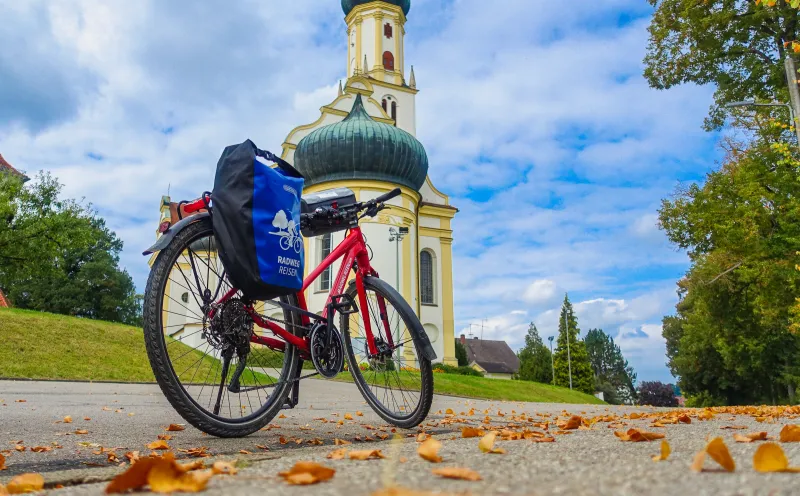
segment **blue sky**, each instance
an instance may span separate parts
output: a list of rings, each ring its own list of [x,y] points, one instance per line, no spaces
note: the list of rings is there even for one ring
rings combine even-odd
[[[515,348],[521,345],[528,322],[535,321],[544,337],[555,334],[560,303],[566,291],[575,305],[583,332],[598,326],[615,337],[643,380],[672,380],[665,364],[661,317],[672,312],[676,301],[675,282],[688,267],[686,255],[672,248],[657,227],[657,206],[681,182],[700,180],[718,159],[717,137],[700,130],[714,88],[687,86],[660,93],[649,88],[641,75],[651,9],[641,0],[565,3],[540,0],[413,0],[406,33],[406,63],[414,65],[418,84],[418,136],[428,150],[432,180],[460,210],[455,222],[454,251],[457,334],[486,318],[485,338],[505,339]],[[173,198],[191,198],[212,187],[214,164],[224,146],[249,138],[276,152],[292,127],[315,120],[320,106],[332,101],[347,64],[344,18],[337,0],[258,1],[254,0],[105,2],[97,0],[0,2],[0,154],[27,173],[50,169],[65,185],[65,194],[91,202],[126,243],[122,262],[142,290],[148,269],[140,253],[154,237],[160,197],[170,189]]]

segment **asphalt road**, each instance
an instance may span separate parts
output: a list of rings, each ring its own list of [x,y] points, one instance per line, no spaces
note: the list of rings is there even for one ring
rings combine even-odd
[[[329,460],[324,457],[334,449],[333,438],[351,440],[379,434],[382,425],[364,404],[353,385],[309,380],[301,392],[301,405],[274,422],[281,428],[257,433],[245,439],[227,440],[213,438],[188,427],[168,442],[174,448],[208,447],[210,452],[223,458],[240,458],[244,467],[235,477],[214,477],[205,494],[368,495],[389,485],[456,494],[669,494],[685,496],[699,494],[800,494],[800,474],[759,474],[752,469],[752,456],[759,443],[743,444],[733,442],[733,432],[766,431],[775,438],[784,423],[798,423],[797,419],[778,418],[774,423],[758,423],[749,415],[719,415],[711,420],[649,429],[647,420],[626,420],[627,425],[664,433],[673,450],[668,462],[652,462],[651,457],[659,452],[659,443],[622,443],[605,424],[559,436],[554,443],[533,443],[529,441],[503,441],[496,444],[507,450],[506,454],[482,454],[477,446],[478,439],[460,439],[462,423],[448,424],[445,415],[435,413],[452,407],[456,418],[479,426],[484,419],[484,409],[490,409],[492,426],[503,426],[515,415],[563,415],[563,411],[586,416],[656,411],[651,409],[565,405],[487,402],[437,396],[427,430],[443,443],[441,464],[432,464],[417,457],[415,438],[404,438],[404,442],[354,442],[350,449],[381,449],[389,458],[375,461]],[[149,452],[144,446],[157,438],[167,424],[183,422],[171,409],[156,386],[23,382],[0,382],[0,423],[0,451],[21,441],[27,447],[51,445],[54,441],[64,448],[42,453],[12,451],[7,461],[8,470],[0,473],[0,484],[19,472],[42,472],[49,483],[108,478],[117,468],[92,468],[85,463],[103,464],[105,456],[95,455],[79,442]],[[689,468],[695,454],[705,446],[707,438],[723,436],[738,466],[734,473],[715,472],[693,473]],[[333,480],[309,487],[288,486],[276,475],[301,459],[321,462],[338,470]],[[443,479],[432,474],[430,469],[442,467],[467,467],[480,473],[484,480],[472,482]],[[76,485],[57,490],[56,494],[101,494],[106,483]],[[800,465],[800,443],[781,444],[793,465]],[[340,427],[314,419],[324,418],[335,421],[358,411],[365,413]],[[303,443],[280,444],[279,437],[304,439]],[[304,440],[321,438],[324,446],[310,446]],[[745,426],[745,431],[720,430],[727,425]],[[68,414],[74,419],[72,424],[55,423]],[[474,408],[478,414],[466,418],[459,413]],[[72,433],[78,428],[90,431],[85,436]],[[239,449],[257,454],[240,455]],[[268,451],[257,449],[256,445],[268,446]]]

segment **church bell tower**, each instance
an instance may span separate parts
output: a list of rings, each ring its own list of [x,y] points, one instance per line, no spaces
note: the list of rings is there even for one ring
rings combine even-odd
[[[342,6],[346,16],[348,43],[348,78],[358,75],[366,75],[376,80],[399,85],[405,85],[404,42],[406,17],[410,8],[410,0],[374,1],[342,0]]]

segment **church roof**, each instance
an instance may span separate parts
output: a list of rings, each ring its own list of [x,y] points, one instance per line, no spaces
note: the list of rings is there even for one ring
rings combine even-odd
[[[364,179],[384,181],[406,186],[418,191],[424,182],[428,171],[428,157],[422,144],[411,134],[392,125],[374,121],[366,111],[359,93],[348,116],[340,122],[322,127],[312,132],[298,143],[294,156],[294,166],[306,177],[306,186],[337,180]]]
[[[27,176],[23,174],[16,169],[9,163],[3,158],[2,154],[0,154],[0,172],[8,172],[14,175],[22,176],[24,180],[28,180]]]
[[[352,9],[359,5],[366,4],[376,0],[341,0],[342,8],[346,17],[352,10]],[[401,7],[406,16],[410,10],[411,6],[411,0],[381,0],[381,1]]]

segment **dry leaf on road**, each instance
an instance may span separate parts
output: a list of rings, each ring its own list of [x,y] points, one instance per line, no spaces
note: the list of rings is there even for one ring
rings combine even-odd
[[[289,471],[278,474],[285,479],[287,483],[295,485],[306,485],[319,483],[330,479],[335,475],[335,470],[320,464],[312,462],[297,462]]]
[[[0,471],[8,469],[7,468],[5,465],[5,462],[6,460],[4,455],[0,454]]]
[[[486,453],[499,454],[503,454],[507,452],[504,449],[500,448],[494,448],[494,444],[496,439],[497,433],[495,432],[491,432],[483,437],[480,441],[478,446],[481,452]]]
[[[472,427],[462,427],[462,438],[468,438],[481,437],[486,434],[485,430]]]
[[[148,447],[146,448],[153,450],[166,450],[170,449],[170,448],[166,441],[162,440],[157,440],[145,446]]]
[[[746,443],[750,443],[754,441],[765,441],[767,438],[767,432],[758,432],[754,433],[750,433],[743,435],[736,433],[733,435],[735,442]]]
[[[615,431],[614,434],[623,441],[638,442],[646,442],[665,438],[664,434],[641,431],[632,427],[625,433],[619,431]]]
[[[171,460],[161,459],[163,462],[154,464],[148,474],[147,479],[151,491],[159,493],[188,492],[199,492],[204,490],[213,475],[212,471],[208,470],[204,471],[186,471],[178,464]]]
[[[81,429],[74,431],[74,434],[79,435],[84,435],[88,434],[88,430],[84,430]]]
[[[217,461],[212,464],[212,470],[215,475],[236,475],[238,471],[236,467],[234,462],[229,462]]]
[[[158,439],[161,440],[167,441],[171,440],[173,436],[168,434],[160,434],[162,435],[158,435]]]
[[[563,426],[559,426],[564,430],[572,430],[577,429],[581,426],[583,418],[579,416],[572,416]]]
[[[351,414],[350,413],[346,413],[343,418],[345,419],[343,420],[353,420],[353,418]]]
[[[466,468],[446,467],[431,470],[433,474],[446,478],[471,481],[477,481],[482,480],[482,477],[475,471]]]
[[[443,444],[437,440],[431,438],[428,439],[419,446],[417,451],[419,456],[424,459],[430,462],[434,463],[438,463],[442,461],[442,457],[437,454]]]
[[[185,430],[185,427],[179,424],[171,424],[164,430],[174,432],[181,431]]]
[[[781,430],[779,438],[781,442],[800,442],[800,425],[793,425],[785,425]]]
[[[348,450],[345,448],[341,448],[333,451],[329,453],[326,457],[326,458],[334,460],[341,460],[345,458]]]
[[[381,459],[386,457],[381,453],[381,450],[363,450],[359,451],[353,451],[349,453],[349,459],[354,460],[360,460]]]
[[[72,421],[73,421],[71,416],[65,416],[63,419],[63,423],[72,423]]]
[[[660,454],[652,457],[653,461],[666,461],[671,453],[670,445],[666,440],[662,440],[660,450]]]
[[[731,472],[735,471],[735,463],[729,451],[722,438],[718,437],[708,443],[705,449],[697,454],[691,466],[692,471],[701,472],[704,470],[705,455],[708,455],[724,468],[726,471]]]
[[[7,484],[6,489],[9,494],[23,494],[42,490],[44,486],[44,480],[43,476],[37,473],[24,473],[13,478]]]

